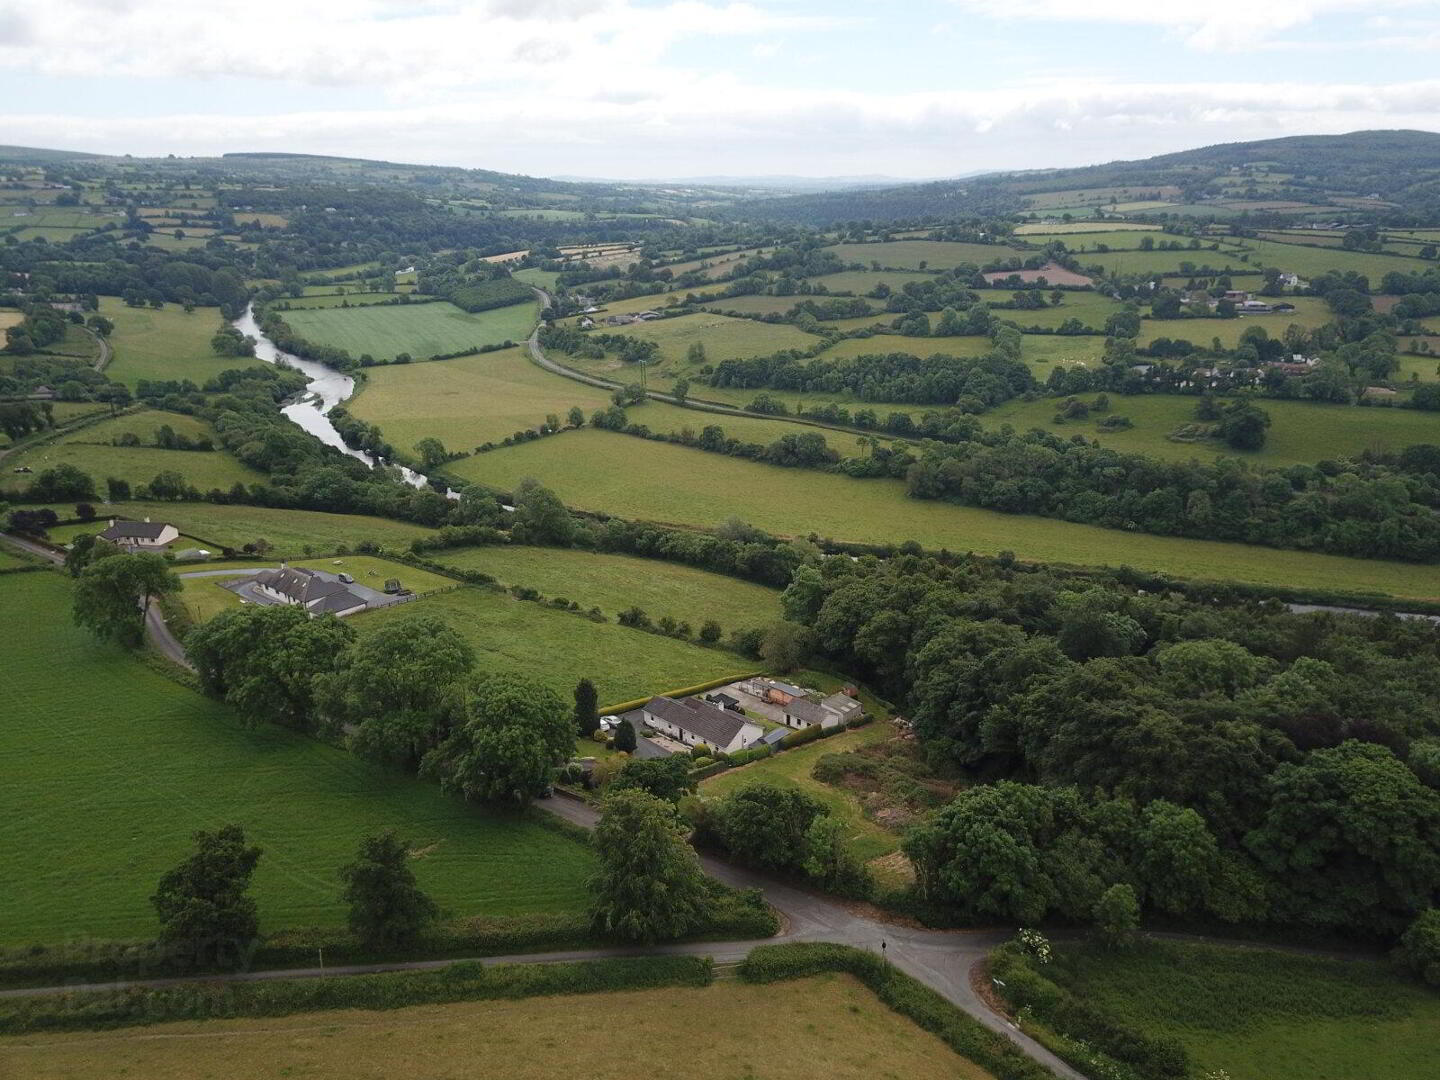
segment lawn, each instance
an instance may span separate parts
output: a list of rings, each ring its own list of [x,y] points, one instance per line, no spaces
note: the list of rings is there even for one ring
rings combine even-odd
[[[106,478],[116,477],[137,485],[151,481],[159,472],[176,471],[203,492],[216,488],[227,490],[236,482],[263,483],[266,475],[242,463],[222,448],[210,451],[163,450],[152,445],[155,431],[164,424],[191,438],[206,436],[218,447],[218,437],[207,423],[187,415],[146,410],[79,428],[74,433],[16,453],[6,466],[31,468],[36,472],[62,464],[71,464],[94,477],[97,490],[103,493]],[[124,433],[135,433],[146,445],[135,447],[114,446],[112,440]],[[30,479],[6,472],[3,486],[13,490]]]
[[[1191,443],[1173,442],[1167,436],[1178,427],[1195,423],[1196,398],[1182,395],[1145,394],[1132,396],[1110,395],[1111,407],[1108,414],[1092,414],[1092,419],[1055,424],[1052,419],[1063,399],[1046,397],[1031,403],[1015,399],[980,416],[987,428],[1008,424],[1020,431],[1038,427],[1064,437],[1079,433],[1119,451],[1143,453],[1174,461],[1232,456],[1270,466],[1285,466],[1356,455],[1365,450],[1397,450],[1413,444],[1440,442],[1440,416],[1412,409],[1349,406],[1311,402],[1265,399],[1259,404],[1272,418],[1264,449],[1254,453],[1236,452],[1217,439]],[[1128,430],[1102,431],[1096,424],[1104,415],[1128,416],[1136,426]],[[1081,401],[1093,400],[1094,395],[1078,395]]]
[[[1020,256],[1019,252],[1007,246],[945,241],[915,240],[900,240],[884,242],[833,245],[825,249],[834,252],[845,264],[860,263],[867,267],[876,261],[883,267],[894,267],[902,269],[946,269],[963,264],[983,265],[990,262]]]
[[[1120,952],[1077,942],[1064,942],[1042,974],[1079,994],[1086,1004],[1150,1035],[1178,1038],[1193,1057],[1194,1075],[1222,1069],[1235,1080],[1430,1080],[1440,1055],[1440,995],[1400,976],[1394,967],[1381,961],[1323,959],[1266,950],[1151,942]]]
[[[477,651],[480,672],[521,672],[569,699],[579,677],[590,677],[597,685],[601,707],[754,670],[754,663],[732,653],[621,626],[614,622],[596,623],[577,613],[565,612],[480,588],[465,588],[435,595],[413,604],[371,612],[353,624],[363,634],[395,620],[418,614],[439,616],[465,637]],[[698,612],[690,620],[696,630],[709,613]]]
[[[848,835],[855,854],[866,861],[890,854],[898,849],[899,836],[865,817],[855,794],[842,788],[815,780],[811,774],[817,761],[826,754],[847,752],[895,737],[894,729],[887,721],[876,721],[859,729],[808,744],[720,774],[703,781],[700,794],[707,798],[719,798],[751,784],[764,783],[801,790],[824,804],[837,819],[844,821],[851,830]]]
[[[115,328],[109,338],[115,353],[105,372],[108,377],[133,387],[141,380],[190,380],[199,386],[224,370],[247,365],[243,358],[216,356],[210,343],[221,322],[218,308],[197,308],[188,315],[179,304],[166,304],[163,309],[129,307],[116,297],[101,297],[100,313],[114,322]]]
[[[262,561],[217,562],[177,565],[176,572],[182,575],[183,592],[181,599],[194,623],[204,622],[220,612],[241,605],[237,595],[223,586],[224,582],[279,565],[276,560],[269,559]],[[353,555],[345,557],[287,561],[289,566],[308,567],[334,573],[349,572],[360,584],[381,590],[388,579],[397,579],[403,587],[420,594],[455,585],[454,580],[426,570],[380,558]],[[221,576],[188,576],[223,569],[233,569],[234,573]]]
[[[639,519],[713,528],[733,515],[780,535],[810,535],[869,542],[917,541],[927,547],[994,554],[1008,549],[1024,560],[1085,565],[1126,565],[1192,578],[1385,593],[1405,597],[1440,598],[1440,568],[1109,530],[1098,527],[906,498],[900,481],[860,480],[808,470],[764,465],[679,446],[650,442],[608,432],[586,430],[470,458],[452,466],[457,475],[507,490],[524,477],[534,477],[555,490],[569,505]]]
[[[331,1080],[402,1075],[411,1080],[444,1080],[464,1076],[502,1076],[507,1080],[548,1080],[579,1075],[589,1080],[627,1080],[639,1076],[663,1076],[670,1080],[785,1077],[789,1080],[988,1080],[990,1074],[950,1050],[941,1040],[890,1009],[850,975],[828,974],[763,987],[727,979],[708,986],[472,1002],[377,1011],[343,1010],[275,1018],[174,1023],[125,1031],[0,1039],[0,1064],[8,1074],[37,1080],[122,1075],[158,1080],[187,1080],[208,1075],[243,1080],[291,1076]]]
[[[347,309],[334,307],[281,312],[283,318],[299,336],[311,342],[343,349],[355,357],[368,354],[378,359],[388,359],[404,352],[421,359],[508,341],[521,341],[530,334],[538,314],[538,302],[526,302],[470,314],[447,302],[438,301],[405,305],[386,305]]]
[[[70,623],[70,583],[57,573],[28,573],[0,578],[0,622],[26,631],[0,636],[11,722],[0,727],[0,789],[7,795],[0,821],[0,849],[6,853],[6,888],[0,891],[0,941],[8,945],[99,937],[144,937],[156,929],[149,898],[160,875],[190,851],[192,831],[236,821],[264,851],[253,887],[264,929],[343,923],[336,874],[366,833],[392,827],[426,853],[412,864],[422,886],[458,916],[577,910],[590,860],[584,848],[539,825],[485,812],[444,796],[431,785],[370,765],[340,750],[278,728],[246,729],[230,709],[173,683],[117,647],[100,643]]]
[[[579,602],[583,608],[598,607],[610,616],[637,605],[654,619],[665,615],[697,625],[707,619],[718,621],[726,630],[766,626],[781,619],[778,592],[753,583],[670,562],[627,555],[514,545],[445,550],[431,556],[447,566],[489,573],[506,585],[531,586],[547,597],[561,596]]]
[[[435,532],[427,527],[375,517],[201,502],[168,503],[135,501],[96,507],[101,518],[116,513],[134,519],[150,518],[175,524],[181,533],[195,538],[210,549],[237,548],[262,538],[271,544],[270,557],[281,558],[317,552],[332,552],[340,544],[353,548],[362,540],[374,541],[387,551],[397,552],[407,549],[411,540]],[[71,524],[50,530],[50,538],[57,543],[66,543],[79,532],[95,532],[104,528],[103,522]],[[72,506],[58,506],[62,518],[72,515]]]

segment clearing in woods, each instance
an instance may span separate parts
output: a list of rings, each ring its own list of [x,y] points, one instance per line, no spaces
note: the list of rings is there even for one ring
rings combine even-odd
[[[264,851],[253,886],[262,925],[266,930],[344,923],[336,871],[352,858],[362,835],[392,827],[426,854],[412,864],[422,886],[457,916],[579,910],[591,857],[584,847],[537,823],[485,811],[441,794],[437,787],[360,760],[349,753],[275,726],[246,727],[232,709],[172,682],[118,647],[99,642],[70,622],[71,584],[58,573],[46,571],[0,577],[0,625],[26,627],[26,633],[0,635],[8,703],[17,722],[0,725],[0,789],[6,791],[8,810],[0,819],[0,848],[6,852],[6,888],[0,891],[0,944],[151,936],[157,923],[148,899],[160,877],[191,850],[191,832],[236,821]]]

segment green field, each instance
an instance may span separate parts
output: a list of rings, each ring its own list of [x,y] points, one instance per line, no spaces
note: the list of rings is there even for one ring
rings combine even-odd
[[[541,826],[494,815],[443,796],[436,787],[360,761],[347,753],[278,728],[245,729],[230,709],[171,682],[117,647],[100,644],[70,623],[70,584],[55,572],[0,577],[0,622],[26,631],[0,635],[11,721],[0,727],[0,788],[6,792],[6,813],[0,817],[0,848],[6,852],[6,888],[0,891],[0,941],[8,945],[102,937],[144,937],[156,929],[149,898],[160,875],[189,851],[191,831],[237,821],[264,850],[254,884],[263,929],[340,923],[344,917],[336,875],[364,834],[392,827],[426,853],[412,862],[421,885],[456,916],[578,909],[589,859],[584,848]]]
[[[512,272],[512,277],[523,282],[546,289],[553,288],[560,276],[558,272],[542,270],[537,268],[528,268]]]
[[[665,615],[696,625],[711,618],[728,630],[765,626],[782,619],[777,591],[727,576],[656,559],[564,549],[509,545],[447,550],[433,554],[434,559],[450,567],[486,572],[504,584],[532,587],[547,597],[561,596],[579,602],[583,608],[597,607],[611,616],[635,605],[655,619]]]
[[[655,341],[660,349],[661,361],[655,368],[672,374],[691,373],[685,358],[691,345],[698,343],[704,346],[707,362],[713,364],[725,359],[766,355],[785,349],[809,349],[820,339],[787,324],[767,324],[748,319],[728,317],[710,312],[700,312],[617,329],[626,336]]]
[[[906,283],[932,280],[939,275],[929,272],[904,272],[899,270],[881,271],[847,271],[809,278],[810,284],[818,286],[823,284],[830,293],[850,292],[857,296],[863,296],[880,284],[886,284],[894,291],[900,291]]]
[[[1054,223],[1046,224],[1040,223],[1020,225],[1015,230],[1015,235],[1028,238],[1038,236],[1048,237],[1054,235],[1068,238],[1077,234],[1110,232],[1119,231],[1129,232],[1160,231],[1160,226],[1152,224],[1104,221],[1098,222]]]
[[[1198,579],[1229,580],[1322,589],[1342,588],[1421,598],[1440,598],[1440,567],[1356,559],[1304,552],[1122,532],[1085,525],[906,498],[900,481],[860,480],[808,470],[786,469],[600,431],[586,430],[470,458],[452,467],[458,475],[508,490],[528,475],[553,488],[568,505],[637,519],[713,527],[734,515],[782,536],[817,534],[835,539],[897,543],[911,538],[930,548],[989,553],[1010,550],[1023,560],[1088,565],[1126,565]]]
[[[342,543],[353,549],[359,540],[373,540],[385,551],[403,552],[414,538],[435,532],[423,526],[374,517],[200,502],[169,503],[135,501],[97,508],[102,518],[108,513],[118,513],[130,519],[150,518],[175,524],[182,534],[194,538],[214,550],[225,546],[237,549],[262,537],[272,545],[271,558],[300,557],[308,545],[316,552],[329,553]],[[66,525],[50,530],[51,541],[65,543],[78,533],[100,531],[104,522]],[[63,518],[71,516],[74,507],[62,506],[56,508]]]
[[[343,308],[347,306],[374,306],[386,303],[395,299],[399,292],[369,292],[355,291],[342,295],[331,292],[317,293],[295,298],[289,298],[285,301],[293,310],[321,308]],[[336,286],[309,287],[331,289]]]
[[[1071,252],[1094,251],[1102,244],[1113,250],[1138,250],[1148,230],[1113,226],[1107,230],[1088,228],[1080,231],[1059,229],[1027,233],[1017,230],[1018,235],[1027,243],[1043,246],[1056,241],[1064,243]],[[1155,245],[1175,241],[1187,246],[1189,239],[1158,234],[1151,231],[1148,235]]]
[[[754,662],[728,652],[621,626],[614,622],[596,623],[579,614],[561,611],[480,588],[465,588],[433,595],[413,604],[370,612],[353,624],[363,634],[413,613],[438,616],[463,635],[477,652],[479,672],[518,671],[548,686],[568,700],[579,677],[589,677],[596,683],[602,706],[656,694],[754,670]],[[714,613],[698,610],[689,620],[695,629]]]
[[[937,354],[957,356],[983,356],[994,348],[988,336],[933,337],[926,338],[877,333],[867,338],[849,338],[841,340],[820,355],[825,359],[836,359],[902,353],[926,357]],[[1056,364],[1089,366],[1100,362],[1105,340],[1098,336],[1075,336],[1047,334],[1022,335],[1021,357],[1042,383],[1047,378],[1051,366]],[[996,314],[1003,318],[1017,317],[1023,325],[1031,312],[1002,312]],[[697,396],[704,396],[708,391],[697,391]]]
[[[706,303],[705,308],[720,312],[735,312],[745,315],[755,315],[784,314],[803,300],[812,298],[797,296],[744,295],[744,296],[723,297]]]
[[[1111,407],[1108,414],[1092,414],[1091,419],[1054,424],[1052,420],[1063,398],[1042,398],[1031,403],[1015,399],[982,415],[981,420],[988,428],[1008,424],[1021,431],[1037,427],[1064,437],[1079,433],[1117,451],[1140,453],[1175,461],[1231,456],[1268,465],[1283,466],[1358,455],[1364,450],[1398,450],[1410,445],[1440,441],[1440,416],[1412,409],[1349,406],[1312,402],[1266,399],[1259,404],[1273,419],[1263,451],[1248,453],[1235,452],[1216,439],[1193,443],[1173,442],[1166,437],[1178,427],[1195,423],[1196,398],[1182,395],[1141,394],[1132,396],[1110,395]],[[1128,416],[1136,426],[1128,430],[1103,431],[1096,424],[1104,415]],[[1095,395],[1077,395],[1081,401],[1091,401]]]
[[[1283,338],[1286,330],[1291,324],[1314,330],[1335,318],[1321,298],[1293,297],[1283,301],[1295,305],[1294,311],[1242,316],[1232,319],[1207,318],[1191,319],[1143,319],[1136,345],[1144,347],[1159,337],[1188,340],[1208,348],[1213,338],[1218,337],[1225,348],[1235,348],[1244,332],[1252,326],[1262,326],[1271,338]]]
[[[833,252],[846,264],[859,263],[868,266],[877,261],[882,267],[894,267],[904,269],[921,269],[920,262],[926,263],[925,269],[945,269],[967,263],[979,266],[994,261],[1020,256],[1020,252],[1007,246],[944,241],[914,240],[900,240],[884,242],[833,245],[826,249]]]
[[[536,321],[539,303],[527,302],[471,314],[445,301],[406,305],[388,305],[346,309],[333,307],[282,312],[284,319],[299,336],[311,342],[343,349],[355,357],[368,354],[378,359],[388,359],[404,352],[421,359],[508,341],[520,341],[528,336]]]
[[[1387,272],[1418,273],[1434,264],[1421,259],[1382,254],[1340,251],[1259,240],[1248,239],[1240,241],[1251,254],[1250,264],[1254,266],[1274,266],[1310,279],[1329,270],[1353,271],[1368,276],[1372,289],[1378,289],[1382,278]]]
[[[109,339],[115,353],[105,372],[109,378],[134,387],[139,380],[190,380],[199,386],[224,370],[246,366],[244,358],[216,356],[209,344],[221,322],[218,308],[197,308],[187,315],[180,305],[166,304],[162,310],[129,307],[116,297],[101,297],[100,313],[114,322],[115,328]]]
[[[187,415],[146,410],[80,428],[68,435],[18,452],[7,461],[7,467],[28,467],[37,472],[63,464],[71,464],[92,476],[101,495],[108,476],[124,479],[135,485],[148,482],[161,472],[176,471],[203,492],[216,488],[228,490],[237,480],[247,484],[264,482],[266,475],[242,463],[225,450],[201,451],[162,450],[150,445],[135,447],[116,447],[111,440],[124,433],[135,433],[145,444],[152,444],[154,431],[164,424],[191,438],[207,435],[218,447],[218,437],[208,424]],[[7,472],[3,477],[3,488],[11,490],[21,487],[30,479]]]
[[[1259,269],[1260,262],[1253,258],[1248,262],[1242,257],[1245,253],[1235,254],[1232,249],[1212,250],[1206,249],[1195,251],[1112,251],[1107,253],[1087,252],[1077,256],[1082,268],[1097,266],[1112,274],[1181,274],[1182,264],[1193,264],[1196,268],[1209,267],[1217,271]],[[1241,279],[1235,283],[1237,288],[1245,288],[1249,279]],[[1253,280],[1257,288],[1261,280],[1257,275]]]
[[[1214,1075],[1217,1069],[1238,1080],[1430,1080],[1440,1057],[1440,995],[1400,976],[1394,967],[1381,961],[1326,959],[1265,950],[1149,941],[1127,950],[1108,950],[1073,940],[1058,945],[1053,962],[1042,969],[1044,976],[1079,994],[1086,1004],[1145,1034],[1179,1039],[1195,1062],[1191,1076]]]
[[[1087,326],[1103,330],[1107,317],[1121,310],[1123,305],[1094,291],[1068,291],[1063,294],[1062,304],[1056,306],[1048,305],[1042,309],[1029,310],[995,309],[994,314],[997,318],[1013,322],[1024,327],[1039,326],[1055,328],[1072,318],[1078,319]]]

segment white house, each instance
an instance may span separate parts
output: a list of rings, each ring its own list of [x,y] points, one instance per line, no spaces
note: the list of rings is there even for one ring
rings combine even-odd
[[[255,592],[261,596],[274,602],[302,606],[311,616],[329,613],[342,616],[365,610],[367,601],[338,581],[326,579],[315,571],[307,568],[289,568],[282,565],[279,569],[261,571],[251,579]]]
[[[148,517],[141,521],[110,519],[109,527],[99,534],[100,538],[121,547],[134,551],[157,551],[180,537],[178,529],[171,524],[152,522]]]
[[[836,693],[817,703],[806,698],[796,697],[781,706],[783,722],[789,727],[799,729],[815,726],[827,729],[843,724],[864,714],[863,706],[858,700],[842,693]]]
[[[704,746],[726,753],[740,750],[762,737],[765,729],[741,715],[692,698],[678,699],[655,697],[639,709],[644,725],[687,746]]]

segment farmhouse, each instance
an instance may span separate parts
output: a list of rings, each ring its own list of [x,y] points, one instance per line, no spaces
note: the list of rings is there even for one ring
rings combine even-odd
[[[274,602],[302,606],[311,615],[330,613],[341,617],[366,609],[367,601],[340,582],[323,578],[316,571],[306,568],[289,568],[282,565],[279,569],[262,571],[251,580],[257,594]]]
[[[704,746],[727,753],[740,750],[761,738],[765,732],[761,726],[745,719],[743,715],[718,708],[711,704],[693,699],[675,699],[657,696],[640,708],[641,719],[645,725],[688,746]]]
[[[108,541],[119,547],[134,551],[155,551],[179,538],[178,528],[170,524],[152,522],[148,517],[143,521],[134,521],[110,519],[109,526],[99,534],[100,539]]]

